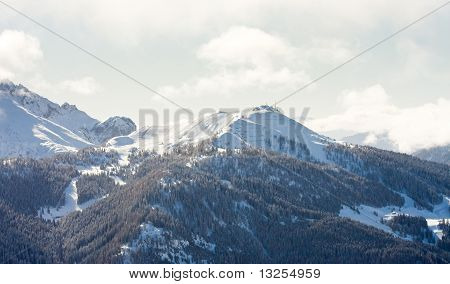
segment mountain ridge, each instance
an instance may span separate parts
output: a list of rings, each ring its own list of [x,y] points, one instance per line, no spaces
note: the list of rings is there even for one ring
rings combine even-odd
[[[67,103],[59,105],[31,91],[22,85],[17,85],[9,81],[2,81],[0,85],[0,107],[2,115],[1,122],[4,126],[0,131],[2,146],[1,156],[29,156],[38,158],[60,152],[69,151],[75,151],[82,148],[94,146],[99,146],[115,136],[126,135],[135,130],[136,126],[131,119],[123,117],[112,117],[103,122],[98,121],[76,107]],[[53,128],[51,132],[48,127]]]

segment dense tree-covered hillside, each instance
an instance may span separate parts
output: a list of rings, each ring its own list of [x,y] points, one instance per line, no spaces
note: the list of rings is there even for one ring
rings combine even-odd
[[[135,262],[142,263],[188,262],[229,263],[449,263],[450,255],[443,247],[403,240],[385,232],[338,216],[343,205],[353,208],[362,203],[376,207],[391,205],[401,206],[405,200],[397,192],[408,192],[420,205],[438,201],[440,195],[448,192],[449,174],[439,167],[435,168],[426,164],[419,168],[408,166],[415,161],[405,157],[404,166],[394,161],[380,161],[379,181],[369,171],[378,156],[372,153],[358,160],[345,151],[335,160],[352,161],[345,167],[309,162],[250,148],[237,151],[220,151],[212,146],[203,145],[196,147],[179,147],[171,154],[160,155],[136,150],[129,158],[130,165],[121,167],[116,167],[117,155],[89,150],[83,153],[67,154],[44,160],[18,160],[2,162],[0,210],[1,216],[0,262],[107,263]],[[44,221],[37,216],[37,209],[43,206],[54,206],[58,204],[58,198],[72,178],[77,178],[79,201],[83,202],[104,197],[91,206],[55,221]],[[402,180],[415,174],[420,183],[415,190],[426,188],[426,194],[417,195],[414,191],[400,191],[397,187],[411,181]],[[101,174],[82,176],[75,168],[93,163],[104,170]],[[412,222],[400,220],[391,225],[409,234],[421,220]],[[127,185],[117,186],[110,177],[112,173],[122,178]],[[400,171],[398,175],[388,175],[390,165]],[[24,204],[11,197],[14,193],[23,195]],[[34,169],[28,171],[13,173],[19,168]],[[13,183],[24,186],[4,186]],[[49,195],[44,200],[37,197]]]

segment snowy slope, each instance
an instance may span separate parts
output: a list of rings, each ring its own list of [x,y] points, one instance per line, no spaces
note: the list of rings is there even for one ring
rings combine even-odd
[[[278,109],[268,106],[255,107],[251,112],[249,112],[243,115],[234,113],[219,112],[187,128],[177,143],[185,144],[188,143],[197,143],[203,140],[209,139],[213,139],[216,146],[224,148],[238,149],[247,146],[251,146],[259,148],[287,154],[298,158],[323,162],[327,161],[325,155],[324,148],[330,143],[337,143],[336,141],[316,133],[298,122],[287,117],[281,113]]]
[[[0,92],[5,96],[11,99],[34,115],[47,119],[61,126],[70,130],[77,135],[86,139],[84,136],[84,132],[93,127],[100,122],[85,113],[77,109],[76,106],[66,103],[60,106],[37,94],[32,92],[22,85],[16,85],[11,82],[0,83]]]
[[[92,144],[84,140],[69,130],[54,123],[46,119],[35,115],[13,101],[0,95],[0,108],[2,111],[2,117],[0,120],[0,157],[9,157],[24,156],[41,157],[50,155],[54,153],[75,151],[81,148],[92,146]]]
[[[338,143],[338,142],[316,133],[299,123],[283,115],[278,109],[267,106],[260,106],[243,115],[238,113],[218,112],[183,128],[179,126],[159,126],[145,127],[126,136],[115,137],[107,142],[106,146],[119,152],[125,157],[134,148],[152,150],[161,153],[169,151],[175,146],[199,143],[206,140],[212,140],[217,147],[228,149],[239,149],[243,147],[250,146],[287,154],[301,159],[327,162],[324,149],[329,143]],[[176,129],[184,129],[177,133]]]
[[[363,205],[357,206],[358,212],[346,206],[340,211],[339,216],[346,217],[359,222],[385,231],[391,233],[393,233],[392,229],[386,225],[382,223],[383,218],[385,220],[389,219],[391,215],[404,214],[411,216],[420,216],[426,219],[430,229],[438,238],[442,236],[438,234],[443,232],[437,228],[438,223],[443,219],[450,219],[450,198],[445,196],[443,197],[443,201],[439,204],[435,205],[431,211],[423,209],[419,209],[415,206],[415,202],[405,194],[401,194],[405,201],[404,205],[402,207],[392,206],[387,206],[379,208]]]
[[[109,140],[113,137],[117,137],[127,135],[135,131],[136,131],[136,126],[132,120],[128,118],[115,116],[110,118],[103,122],[95,124],[90,130],[88,135],[92,138],[89,139],[98,143],[99,144],[103,143]]]
[[[92,199],[80,204],[78,202],[78,194],[77,183],[80,177],[78,176],[71,180],[70,184],[67,187],[64,192],[64,204],[60,206],[56,207],[43,207],[38,210],[37,215],[41,218],[48,220],[58,220],[68,215],[73,212],[79,211],[81,212],[86,209],[93,205],[97,202],[108,197],[108,195],[103,196],[99,198]],[[107,173],[106,171],[102,170],[97,166],[90,166],[92,167],[83,168],[79,169],[82,176],[83,175],[99,175],[103,173]],[[126,184],[123,180],[116,176],[110,175],[108,176],[114,180],[116,184],[120,185],[124,185]]]
[[[128,135],[115,137],[109,140],[106,144],[106,149],[112,150],[118,152],[121,156],[120,164],[123,166],[128,164],[128,156],[133,149],[138,149],[150,151],[154,151],[161,154],[165,152],[178,140],[176,137],[176,129],[180,129],[180,126],[176,125],[170,125],[168,126],[146,126],[139,129]]]
[[[79,110],[73,105],[66,104],[59,105],[30,91],[22,85],[16,85],[9,81],[0,82],[0,138],[1,144],[0,157],[27,156],[37,158],[60,152],[74,151],[86,147],[100,145],[116,136],[128,135],[137,129],[132,119],[122,117],[111,117],[104,122],[100,122]]]

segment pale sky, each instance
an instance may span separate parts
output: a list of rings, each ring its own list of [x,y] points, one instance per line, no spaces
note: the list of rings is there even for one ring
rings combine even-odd
[[[4,0],[16,8],[189,109],[233,107],[241,108],[273,103],[357,53],[446,2],[433,0],[422,1],[390,0],[301,1],[231,0],[226,1],[110,0]],[[317,131],[343,130],[388,132],[405,145],[404,152],[418,147],[450,143],[450,16],[450,5],[280,105],[283,108],[296,107],[299,114],[304,106],[310,107],[310,126]],[[58,103],[68,102],[101,120],[113,115],[125,115],[137,121],[139,108],[162,109],[173,106],[96,61],[0,4],[0,78],[9,78]]]

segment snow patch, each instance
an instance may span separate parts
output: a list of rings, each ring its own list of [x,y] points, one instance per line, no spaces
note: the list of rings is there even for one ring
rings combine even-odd
[[[87,201],[81,204],[78,204],[77,182],[80,177],[75,177],[77,178],[72,179],[69,185],[64,192],[65,201],[63,206],[53,207],[43,207],[38,210],[38,216],[46,220],[57,220],[70,214],[70,213],[78,211],[81,212],[94,204],[99,201],[108,197],[108,195],[103,196],[99,198],[95,198]],[[93,166],[89,167],[80,167],[79,169],[82,175],[99,175],[103,173],[107,173],[106,171],[102,170],[97,166]],[[116,184],[121,185],[126,184],[119,177],[113,176],[109,176],[115,180]]]
[[[126,185],[126,181],[125,183],[120,177],[114,176],[110,176],[110,179],[111,177],[114,181],[116,185],[120,185],[121,186]]]
[[[403,207],[393,206],[387,206],[379,208],[363,205],[358,206],[357,209],[360,213],[346,206],[338,212],[340,217],[346,217],[358,222],[377,228],[390,233],[394,233],[390,227],[382,223],[385,220],[389,220],[396,216],[401,214],[416,217],[424,217],[427,221],[428,227],[434,234],[438,238],[442,237],[442,231],[439,230],[437,226],[442,219],[450,219],[450,198],[445,196],[444,195],[443,200],[441,203],[434,206],[432,211],[416,208],[412,199],[404,194],[400,194],[405,200]]]
[[[57,220],[73,212],[83,210],[77,205],[78,200],[78,196],[77,192],[76,183],[79,179],[77,177],[70,182],[69,186],[65,189],[64,193],[65,197],[65,202],[63,206],[57,207],[52,207],[42,208],[38,210],[38,216],[46,220]]]

